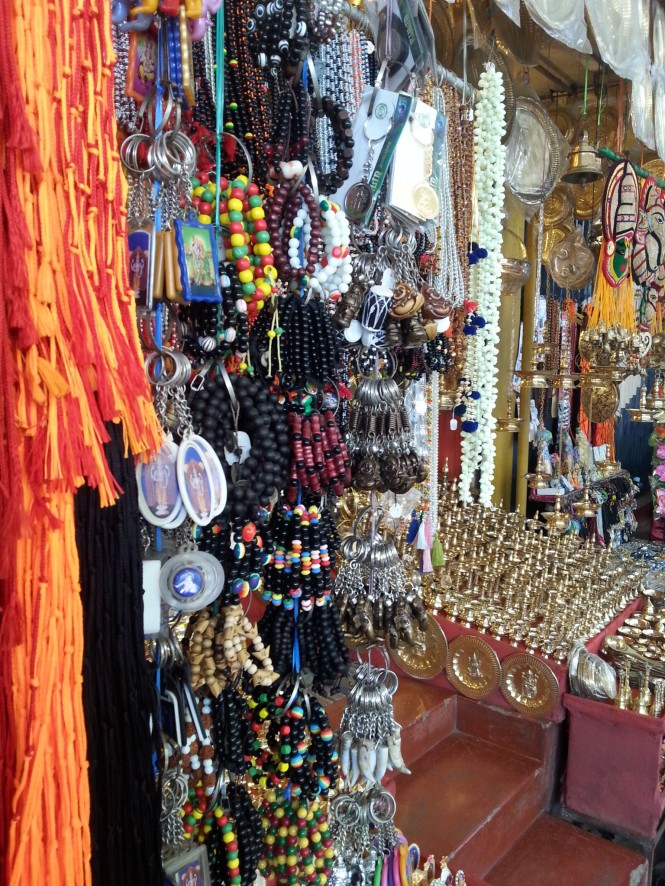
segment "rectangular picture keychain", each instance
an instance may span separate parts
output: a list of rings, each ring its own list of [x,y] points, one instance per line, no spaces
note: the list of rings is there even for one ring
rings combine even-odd
[[[186,302],[200,301],[217,303],[221,302],[221,291],[218,273],[218,253],[213,226],[200,224],[193,219],[186,220],[176,219],[174,223],[178,262],[182,286],[182,296]]]
[[[151,309],[153,301],[153,287],[150,283],[154,273],[151,264],[154,260],[155,236],[154,226],[151,222],[147,222],[128,233],[128,250],[129,284],[134,292],[137,306]]]

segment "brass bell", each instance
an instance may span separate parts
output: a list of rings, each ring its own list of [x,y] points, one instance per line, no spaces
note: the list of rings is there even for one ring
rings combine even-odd
[[[600,156],[590,145],[587,131],[583,131],[578,146],[571,151],[567,168],[560,180],[565,183],[575,185],[585,185],[598,181],[603,178],[602,164]]]

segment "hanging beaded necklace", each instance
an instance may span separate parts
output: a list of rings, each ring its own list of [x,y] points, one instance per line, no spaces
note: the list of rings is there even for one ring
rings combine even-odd
[[[251,0],[237,0],[233,4],[225,4],[225,48],[224,52],[225,122],[224,126],[227,131],[232,131],[245,142],[255,168],[258,180],[265,181],[267,177],[267,163],[263,149],[269,135],[272,117],[269,92],[263,71],[256,63],[254,54],[251,50],[248,24],[251,18]]]

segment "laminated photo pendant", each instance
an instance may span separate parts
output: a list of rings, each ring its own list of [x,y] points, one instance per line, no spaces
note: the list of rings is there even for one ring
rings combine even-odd
[[[136,471],[140,512],[147,521],[153,525],[162,527],[170,524],[178,514],[182,506],[182,501],[179,491],[176,466],[179,448],[172,439],[166,438],[160,452],[155,453],[149,462],[137,464]]]
[[[184,521],[187,517],[187,512],[181,498],[180,506],[171,520],[167,523],[161,527],[168,530],[178,528]]]
[[[211,509],[212,518],[218,516],[223,512],[227,499],[227,486],[225,474],[219,458],[214,450],[207,440],[199,435],[194,434],[188,438],[188,442],[192,444],[199,449],[208,468],[212,484],[213,495]]]
[[[345,211],[348,217],[353,221],[359,221],[363,219],[370,208],[372,203],[372,191],[370,185],[364,181],[360,181],[352,186],[347,193],[345,199]]]
[[[212,555],[196,550],[180,553],[166,561],[160,573],[159,585],[162,598],[171,608],[181,611],[196,611],[212,603],[221,593],[224,582],[224,571],[220,562]]]
[[[178,451],[176,467],[179,487],[183,502],[190,517],[195,523],[201,526],[209,525],[213,516],[213,507],[217,502],[215,498],[215,486],[208,463],[201,449],[195,442],[196,437],[188,437],[182,441]]]
[[[422,219],[427,220],[432,220],[439,214],[439,200],[435,190],[431,185],[426,182],[421,182],[415,186],[412,193],[413,203]]]

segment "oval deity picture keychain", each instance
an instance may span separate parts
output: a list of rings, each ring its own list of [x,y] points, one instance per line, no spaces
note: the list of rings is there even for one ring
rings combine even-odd
[[[208,461],[193,435],[183,439],[178,451],[176,466],[179,489],[185,507],[191,519],[200,526],[207,526],[213,518],[213,506],[217,504],[215,496],[215,484]]]
[[[213,494],[211,512],[213,518],[219,516],[225,508],[227,499],[227,483],[223,467],[217,454],[207,440],[199,435],[193,434],[188,437],[188,443],[198,448],[208,468],[212,484],[212,490]]]
[[[164,441],[162,448],[147,462],[137,464],[136,475],[139,498],[139,508],[142,515],[152,525],[166,527],[178,516],[182,506],[182,500],[179,490],[176,465],[179,448],[169,435]]]

